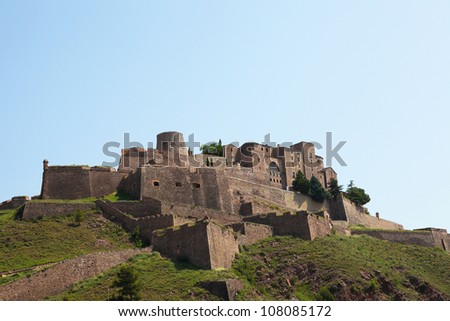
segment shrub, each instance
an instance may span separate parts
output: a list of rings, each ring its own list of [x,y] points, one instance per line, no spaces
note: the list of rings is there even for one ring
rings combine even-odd
[[[133,231],[130,237],[130,241],[134,243],[136,247],[141,248],[143,245],[142,238],[141,240],[140,230],[139,226],[136,226]]]
[[[76,222],[78,226],[80,226],[82,221],[83,221],[85,217],[85,213],[81,210],[79,208],[76,212],[75,217],[74,215],[75,224]]]

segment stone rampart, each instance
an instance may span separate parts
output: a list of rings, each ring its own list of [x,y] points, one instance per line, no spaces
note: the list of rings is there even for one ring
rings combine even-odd
[[[372,230],[354,229],[351,231],[352,235],[366,235],[383,240],[405,244],[417,245],[421,246],[430,247],[438,247],[449,252],[450,252],[450,248],[448,246],[448,238],[445,230],[445,234],[434,233],[432,229],[409,231],[404,230],[400,231],[386,230]]]
[[[153,249],[170,258],[183,261],[188,261],[193,264],[206,269],[230,268],[235,256],[238,251],[238,244],[234,233],[231,228],[222,226],[209,220],[204,220],[193,223],[190,223],[166,229],[154,231],[152,241]]]
[[[248,222],[241,222],[228,225],[233,229],[237,236],[238,244],[242,245],[253,244],[263,239],[273,236],[273,229],[271,226],[254,223]]]
[[[114,202],[113,206],[120,211],[131,215],[135,217],[144,217],[153,215],[162,214],[162,208],[161,201],[156,200],[151,198],[145,198],[141,201],[122,201]]]
[[[252,222],[272,226],[273,228],[273,234],[283,236],[287,235],[296,236],[306,240],[312,240],[318,237],[331,234],[332,227],[328,218],[312,214],[310,214],[305,211],[301,211],[294,214],[290,213],[286,213],[281,215],[274,213],[265,214],[244,218],[243,221],[248,222]]]
[[[146,241],[151,241],[153,231],[164,228],[180,225],[185,223],[186,219],[172,215],[155,215],[136,218],[119,210],[113,206],[115,204],[108,201],[98,200],[96,203],[102,211],[103,215],[110,220],[119,223],[123,228],[129,232],[134,231],[136,227],[139,227],[140,234]]]
[[[18,208],[30,200],[31,199],[27,196],[16,196],[9,200],[5,201],[0,204],[0,210],[18,209],[16,208]]]
[[[42,217],[53,217],[74,214],[79,210],[84,211],[95,209],[96,207],[94,203],[67,203],[69,202],[62,203],[47,201],[31,201],[26,203],[22,211],[21,218],[24,219],[30,219]]]
[[[80,199],[90,197],[99,197],[108,195],[116,191],[123,178],[129,174],[107,167],[71,166],[52,166],[44,169],[41,197],[43,199]]]

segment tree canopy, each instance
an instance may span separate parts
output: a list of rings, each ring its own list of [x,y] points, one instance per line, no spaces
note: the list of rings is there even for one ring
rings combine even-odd
[[[219,138],[219,142],[212,142],[202,145],[201,145],[200,149],[204,155],[205,154],[206,154],[218,156],[222,157],[223,155],[223,147],[222,142]]]
[[[297,191],[303,194],[308,195],[310,190],[310,184],[309,180],[305,177],[301,171],[298,171],[294,180],[292,183],[292,187],[294,191]]]
[[[350,183],[345,194],[348,199],[349,199],[353,202],[359,205],[364,205],[371,201],[369,194],[368,196],[367,192],[366,194],[364,189],[355,186],[352,180]]]

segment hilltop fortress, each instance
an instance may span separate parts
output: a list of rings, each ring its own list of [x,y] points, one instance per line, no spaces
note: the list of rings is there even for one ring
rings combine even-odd
[[[344,235],[365,234],[387,240],[441,248],[450,252],[450,237],[444,229],[431,228],[405,232],[400,224],[369,215],[366,209],[353,203],[342,195],[322,202],[313,201],[310,197],[291,190],[292,183],[298,171],[302,172],[308,180],[315,176],[325,189],[329,187],[330,179],[337,179],[337,173],[330,167],[325,167],[322,157],[316,155],[314,145],[308,142],[300,142],[289,147],[276,147],[255,143],[246,143],[241,146],[224,145],[222,156],[203,154],[194,155],[187,147],[180,132],[165,132],[157,135],[156,149],[131,148],[123,150],[118,168],[78,166],[50,166],[48,161],[44,160],[42,189],[38,200],[17,197],[2,204],[0,208],[14,208],[24,204],[21,208],[22,220],[42,216],[64,215],[95,207],[100,209],[104,216],[120,224],[128,231],[134,231],[138,226],[142,237],[150,242],[154,249],[174,259],[182,258],[204,268],[229,268],[241,244],[249,244],[273,235],[292,235],[308,240],[336,233]],[[130,196],[131,200],[111,202],[103,198],[117,191]],[[76,200],[96,197],[95,203],[57,202],[52,200]],[[352,231],[351,226],[366,227]]]

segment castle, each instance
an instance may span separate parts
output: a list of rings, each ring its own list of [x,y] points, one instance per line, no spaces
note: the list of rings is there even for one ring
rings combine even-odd
[[[276,147],[255,143],[246,143],[239,147],[231,144],[222,146],[223,151],[220,156],[206,153],[195,155],[188,149],[180,132],[165,132],[157,135],[156,148],[132,148],[123,150],[118,168],[79,166],[50,166],[48,161],[44,159],[42,189],[38,202],[24,198],[16,198],[2,204],[0,208],[10,208],[25,204],[21,209],[22,220],[40,216],[65,215],[81,209],[99,208],[104,216],[120,224],[129,232],[139,228],[142,237],[150,242],[154,249],[169,257],[177,259],[183,258],[201,267],[210,269],[230,267],[240,245],[249,244],[273,235],[292,235],[308,240],[336,233],[345,235],[356,234],[366,234],[387,240],[441,248],[450,252],[450,237],[446,230],[431,228],[414,231],[404,231],[401,225],[368,214],[366,209],[353,203],[342,195],[335,199],[329,199],[322,202],[313,201],[310,197],[290,190],[298,170],[309,179],[316,177],[324,188],[328,188],[330,181],[337,178],[336,172],[330,167],[324,167],[323,157],[316,155],[314,145],[308,142],[300,142],[289,147]],[[131,196],[132,200],[112,202],[102,198],[119,190]],[[59,203],[50,201],[55,199],[74,200],[97,197],[95,204],[67,202]],[[349,228],[358,225],[371,229],[354,231]]]

